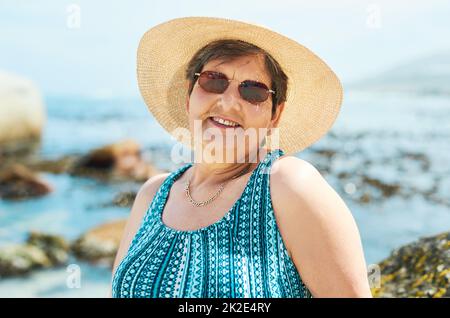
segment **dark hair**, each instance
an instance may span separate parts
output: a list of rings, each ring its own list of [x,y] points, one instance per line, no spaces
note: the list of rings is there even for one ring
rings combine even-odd
[[[273,117],[277,106],[286,100],[287,84],[288,78],[277,61],[267,52],[259,47],[250,43],[236,39],[220,39],[209,43],[197,51],[191,59],[188,64],[185,75],[187,80],[189,81],[189,88],[188,95],[191,95],[195,82],[195,78],[194,74],[202,71],[204,65],[212,60],[218,59],[222,59],[227,61],[231,61],[236,58],[244,56],[260,55],[264,56],[265,66],[271,79],[271,89],[275,91],[275,94],[272,94],[272,119]]]

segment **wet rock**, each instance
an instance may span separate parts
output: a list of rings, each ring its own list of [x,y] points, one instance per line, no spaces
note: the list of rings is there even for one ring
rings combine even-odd
[[[112,266],[115,256],[116,255],[126,222],[126,220],[116,220],[118,221],[109,222],[101,225],[90,230],[81,236],[75,241],[72,243],[71,248],[72,252],[80,259],[99,264],[104,264]]]
[[[372,288],[372,292],[375,297],[450,297],[450,232],[446,232],[435,236],[423,238],[393,251],[389,257],[384,260],[379,264],[381,272],[381,284],[380,288]]]
[[[343,172],[339,172],[337,176],[340,179],[347,179],[351,177],[351,174],[350,173],[346,171],[341,171]]]
[[[40,140],[33,140],[31,141],[23,141],[5,142],[0,144],[0,170],[2,170],[6,167],[16,163],[27,165],[31,158],[37,154],[41,146]]]
[[[35,246],[26,244],[24,245],[17,244],[4,247],[0,249],[0,277],[5,277],[25,274],[36,268],[50,267],[51,262],[47,256],[42,250]]]
[[[35,246],[42,250],[47,256],[53,265],[59,265],[64,264],[68,261],[69,245],[67,241],[63,237],[56,235],[54,235],[33,231],[29,233],[27,241],[28,244]]]
[[[377,179],[369,177],[370,176],[363,175],[362,178],[363,183],[369,184],[370,185],[381,190],[382,193],[384,197],[390,197],[399,193],[401,188],[399,184],[389,184]]]
[[[120,142],[95,149],[86,155],[80,158],[74,165],[71,174],[78,175],[86,175],[94,177],[113,179],[131,179],[139,181],[144,181],[154,175],[159,173],[158,169],[147,163],[142,160],[140,146],[135,142],[130,139]]]
[[[0,277],[6,277],[10,276],[23,275],[28,273],[35,269],[44,268],[48,268],[65,264],[68,259],[68,244],[63,238],[59,236],[35,232],[31,232],[26,243],[11,245],[0,248]]]
[[[75,155],[67,155],[55,160],[50,160],[46,159],[42,160],[37,160],[29,161],[27,166],[31,169],[37,171],[43,171],[52,173],[57,174],[70,172],[75,163],[79,157]]]
[[[31,197],[43,196],[53,191],[53,187],[25,166],[20,164],[13,164],[3,169],[0,173],[0,197],[4,199],[15,200],[25,199]]]
[[[123,207],[131,207],[134,202],[137,192],[133,191],[127,191],[129,192],[124,192],[117,194],[113,200],[113,205]]]
[[[359,202],[362,203],[366,204],[371,202],[372,201],[372,197],[371,196],[368,192],[364,192],[358,199]]]

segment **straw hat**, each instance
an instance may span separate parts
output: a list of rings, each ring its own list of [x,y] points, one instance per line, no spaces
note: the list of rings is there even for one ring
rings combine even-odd
[[[229,19],[210,17],[184,17],[167,21],[152,28],[145,33],[140,41],[137,53],[137,74],[139,89],[150,111],[163,128],[184,144],[190,147],[192,140],[187,142],[175,137],[174,130],[179,127],[190,129],[185,106],[187,92],[185,73],[188,62],[198,50],[213,40],[222,39],[239,39],[253,44],[265,50],[277,60],[288,77],[288,86],[285,107],[279,122],[279,147],[288,155],[302,150],[321,138],[331,127],[339,113],[343,94],[341,83],[336,75],[325,62],[304,46],[289,38],[262,26]],[[267,136],[266,144],[271,147],[271,136]]]

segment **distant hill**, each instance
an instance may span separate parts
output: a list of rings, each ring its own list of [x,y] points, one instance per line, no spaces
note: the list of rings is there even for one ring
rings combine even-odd
[[[400,92],[424,94],[429,94],[450,95],[450,51],[446,51],[438,54],[408,62],[376,75],[350,84],[347,87],[351,89],[363,90]]]

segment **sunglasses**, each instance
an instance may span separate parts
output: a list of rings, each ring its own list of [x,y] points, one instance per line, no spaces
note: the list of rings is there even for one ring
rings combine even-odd
[[[255,81],[249,80],[245,80],[239,84],[238,88],[241,98],[253,104],[258,104],[263,102],[267,100],[270,94],[275,94],[275,91],[271,90],[263,83]],[[198,76],[198,82],[201,88],[207,92],[211,93],[220,94],[224,93],[228,87],[231,80],[227,78],[225,74],[219,72],[209,71],[205,71],[201,73],[195,73],[196,76]]]

